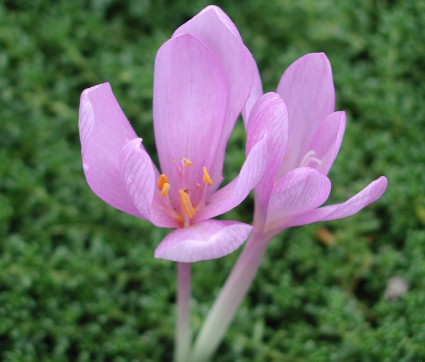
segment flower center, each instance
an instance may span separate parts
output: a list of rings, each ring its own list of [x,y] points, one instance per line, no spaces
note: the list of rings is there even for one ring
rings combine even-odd
[[[164,173],[160,175],[157,186],[164,201],[167,206],[167,212],[178,221],[181,226],[189,224],[189,222],[200,208],[205,204],[206,198],[206,186],[214,184],[205,166],[203,168],[203,174],[202,178],[205,185],[203,187],[198,183],[196,183],[196,187],[201,193],[198,203],[195,208],[190,197],[190,189],[186,188],[187,182],[185,168],[192,166],[192,162],[184,156],[181,160],[181,168],[176,165],[180,179],[181,188],[179,188],[180,204],[177,208],[173,206],[168,194],[171,187],[168,181],[168,177]]]

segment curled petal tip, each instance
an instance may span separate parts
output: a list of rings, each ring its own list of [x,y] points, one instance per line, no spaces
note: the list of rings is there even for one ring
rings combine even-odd
[[[82,151],[83,152],[92,133],[94,127],[95,121],[95,111],[93,107],[93,103],[89,96],[93,93],[101,91],[104,89],[108,92],[112,92],[111,88],[109,83],[101,83],[103,84],[96,85],[86,89],[82,93],[80,98],[79,119],[79,124],[78,122],[79,129],[80,139]],[[93,95],[96,96],[96,94]]]
[[[380,176],[376,181],[380,186],[379,190],[380,194],[378,197],[379,198],[385,192],[388,185],[388,179],[384,176]]]

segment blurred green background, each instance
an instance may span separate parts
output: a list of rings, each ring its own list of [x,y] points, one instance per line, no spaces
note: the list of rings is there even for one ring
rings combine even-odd
[[[109,80],[122,108],[151,153],[155,152],[152,124],[152,83],[154,58],[157,50],[176,28],[209,4],[205,1],[129,1],[107,0],[77,1],[11,1],[0,0],[0,361],[166,361],[172,358],[175,315],[175,263],[153,259],[153,250],[167,232],[116,210],[96,198],[87,185],[82,171],[77,123],[79,98],[82,89]],[[330,202],[343,201],[381,174],[389,178],[389,188],[381,199],[352,218],[291,229],[273,240],[251,289],[217,354],[216,361],[416,361],[425,358],[425,104],[425,1],[388,0],[338,1],[248,1],[234,2],[216,1],[232,18],[259,65],[266,91],[274,90],[284,69],[301,55],[323,50],[332,62],[338,109],[347,110],[347,129],[342,148],[330,175],[333,185]],[[193,326],[197,331],[240,251],[221,259],[198,263],[193,266]],[[225,168],[226,181],[236,175],[244,157],[244,129],[239,121],[229,143]],[[389,278],[400,276],[411,286],[409,291],[395,299],[384,298]],[[225,217],[250,222],[253,202],[251,198]]]

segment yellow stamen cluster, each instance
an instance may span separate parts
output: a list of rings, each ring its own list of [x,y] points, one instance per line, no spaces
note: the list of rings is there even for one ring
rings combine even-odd
[[[195,214],[195,209],[192,204],[190,197],[186,190],[180,189],[179,192],[182,206],[184,211],[191,220]],[[166,197],[170,189],[170,184],[168,183],[168,179],[165,174],[161,174],[159,178],[157,186],[160,191],[161,189],[161,196]],[[204,183],[208,185],[212,185],[213,181],[207,171],[206,167],[203,167],[203,179]],[[184,156],[181,160],[183,166],[188,167],[192,165],[192,162]],[[199,190],[202,190],[201,184],[197,183],[196,186]],[[205,202],[205,188],[202,194]],[[181,219],[178,221],[182,224],[183,220]]]
[[[180,189],[179,191],[183,208],[190,220],[195,214],[195,210],[192,204],[189,196],[184,190]]]

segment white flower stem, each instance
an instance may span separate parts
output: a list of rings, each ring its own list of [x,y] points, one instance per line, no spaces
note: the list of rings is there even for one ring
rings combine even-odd
[[[177,269],[178,289],[177,294],[177,321],[175,333],[175,362],[187,362],[190,348],[191,340],[190,317],[190,308],[191,286],[191,263],[177,262]]]
[[[271,237],[254,231],[247,242],[232,271],[209,313],[200,331],[193,348],[191,355],[191,361],[201,362],[208,361],[216,350],[230,324],[232,321],[237,310],[248,290],[256,274],[263,256]]]

